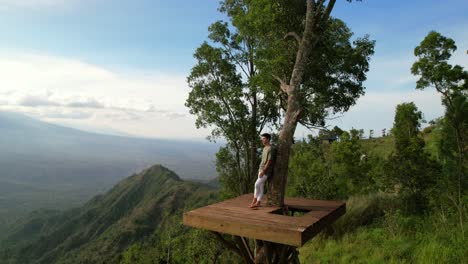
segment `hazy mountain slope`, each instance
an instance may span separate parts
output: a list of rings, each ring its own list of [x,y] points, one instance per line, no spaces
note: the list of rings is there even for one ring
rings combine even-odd
[[[156,163],[164,165],[173,170],[183,178],[209,179],[216,176],[213,161],[213,155],[217,150],[217,146],[204,142],[179,141],[173,140],[144,139],[96,134],[42,122],[19,114],[6,112],[0,112],[0,176],[2,180],[21,181],[42,185],[56,183],[57,178],[71,180],[73,184],[86,184],[78,180],[76,176],[90,176],[105,181],[109,178],[122,178],[129,174]]]
[[[120,182],[104,195],[97,196],[80,208],[61,213],[51,212],[38,212],[10,233],[1,245],[8,249],[3,251],[0,256],[7,263],[113,263],[118,262],[122,252],[131,244],[144,239],[155,231],[166,216],[172,215],[184,208],[204,204],[213,199],[212,191],[203,185],[181,181],[172,171],[158,165],[131,176]]]
[[[65,209],[80,205],[93,196],[107,190],[120,180],[153,164],[160,164],[174,171],[183,178],[206,180],[216,177],[213,159],[218,146],[205,142],[145,139],[95,134],[43,122],[20,114],[0,111],[0,239],[8,225],[32,211],[40,208],[55,209]]]

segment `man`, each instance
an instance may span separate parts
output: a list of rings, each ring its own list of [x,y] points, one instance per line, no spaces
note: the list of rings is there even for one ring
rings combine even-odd
[[[260,206],[261,202],[264,192],[264,184],[267,179],[271,175],[273,167],[272,162],[272,149],[270,143],[271,139],[271,135],[267,133],[261,134],[261,139],[264,146],[262,153],[262,157],[258,173],[258,177],[255,183],[254,196],[253,200],[249,208],[256,208]]]

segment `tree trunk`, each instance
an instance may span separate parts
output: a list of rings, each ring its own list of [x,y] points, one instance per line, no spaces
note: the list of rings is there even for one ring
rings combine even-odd
[[[284,122],[280,131],[277,156],[272,180],[269,187],[268,204],[281,207],[284,207],[284,201],[288,172],[289,159],[292,145],[294,139],[294,135],[301,112],[301,108],[298,91],[300,87],[309,55],[317,43],[320,35],[318,24],[325,26],[336,0],[330,0],[327,6],[323,7],[325,1],[321,0],[316,3],[315,0],[308,0],[307,5],[305,27],[302,38],[300,40],[295,62],[293,70],[288,84],[283,80],[277,78],[280,82],[281,90],[286,93],[288,97],[285,117]],[[297,248],[285,245],[268,242],[263,242],[263,246],[257,250],[255,259],[257,263],[298,263],[298,259]],[[298,35],[295,33],[291,33],[293,35]]]
[[[298,91],[302,82],[304,71],[307,64],[307,60],[311,51],[317,43],[320,35],[318,24],[325,26],[336,0],[330,0],[329,4],[325,7],[322,6],[325,1],[319,1],[319,3],[315,3],[315,0],[308,0],[307,5],[305,28],[302,37],[300,41],[293,70],[288,84],[280,79],[281,88],[288,96],[286,113],[283,125],[281,129],[279,138],[277,158],[274,169],[273,178],[271,182],[269,199],[268,204],[282,207],[284,203],[285,188],[287,181],[289,159],[291,147],[294,139],[294,135],[301,111],[301,107],[298,96]]]
[[[279,136],[277,157],[274,169],[273,177],[271,183],[269,199],[269,204],[282,207],[284,204],[284,199],[287,177],[290,151],[293,143],[293,139],[297,124],[298,118],[300,114],[300,107],[294,95],[288,96],[288,106],[284,123]]]

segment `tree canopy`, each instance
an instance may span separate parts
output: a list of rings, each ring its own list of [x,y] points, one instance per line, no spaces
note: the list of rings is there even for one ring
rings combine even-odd
[[[187,79],[192,90],[185,104],[197,116],[196,127],[212,127],[211,139],[222,137],[227,140],[227,144],[217,155],[217,168],[220,173],[221,183],[234,185],[224,189],[234,189],[237,194],[249,192],[257,173],[258,157],[255,150],[259,143],[259,133],[266,128],[279,130],[277,160],[270,188],[269,201],[279,206],[283,206],[290,151],[296,126],[300,123],[308,127],[323,127],[327,118],[337,113],[347,111],[364,92],[363,82],[369,69],[369,60],[374,51],[374,42],[367,36],[360,38],[353,38],[353,33],[342,20],[329,17],[336,1],[270,0],[226,0],[222,2],[219,10],[228,16],[229,22],[219,21],[209,26],[209,42],[204,42],[194,54],[197,62]]]
[[[238,178],[255,178],[258,160],[253,150],[259,146],[258,135],[266,128],[274,130],[283,128],[290,95],[284,90],[293,72],[299,45],[299,33],[304,32],[307,9],[307,1],[275,1],[267,0],[253,1],[228,0],[221,2],[220,11],[229,16],[230,22],[218,21],[209,27],[209,41],[202,44],[194,55],[197,61],[188,78],[189,85],[192,89],[186,104],[197,117],[197,127],[213,127],[211,138],[222,137],[227,140],[227,147],[219,157],[224,159],[222,163],[238,163],[237,170],[223,168],[223,164],[218,163],[218,169],[224,172],[225,177]],[[304,63],[304,72],[296,97],[302,111],[296,121],[308,127],[324,127],[327,118],[337,113],[347,111],[364,92],[363,82],[366,77],[375,42],[370,40],[368,35],[357,39],[343,21],[335,18],[325,19],[330,9],[317,2],[314,12],[322,17],[314,26],[314,34],[321,37],[314,38],[314,45],[309,47]],[[245,188],[236,188],[241,192],[251,191]],[[245,180],[245,186],[250,186],[250,181]],[[238,160],[240,162],[229,162],[230,159]]]

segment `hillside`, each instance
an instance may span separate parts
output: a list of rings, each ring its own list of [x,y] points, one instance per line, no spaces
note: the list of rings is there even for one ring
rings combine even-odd
[[[394,137],[392,136],[388,136],[384,137],[381,137],[369,139],[363,139],[359,142],[362,144],[362,148],[364,152],[371,156],[377,156],[383,158],[387,158],[391,153],[394,149]]]
[[[90,133],[70,128],[47,123],[16,113],[0,111],[0,239],[9,225],[30,212],[42,208],[63,210],[81,205],[92,197],[107,190],[126,176],[155,164],[162,164],[184,179],[208,180],[216,177],[213,157],[219,146],[205,142],[134,138]]]
[[[173,172],[162,166],[156,165],[121,181],[105,194],[97,196],[81,207],[61,213],[48,211],[37,212],[22,223],[17,225],[0,244],[3,248],[0,258],[6,263],[116,263],[120,262],[122,252],[131,244],[143,240],[154,233],[169,216],[180,214],[183,209],[199,206],[213,200],[215,196],[211,190],[203,185],[183,181]]]

